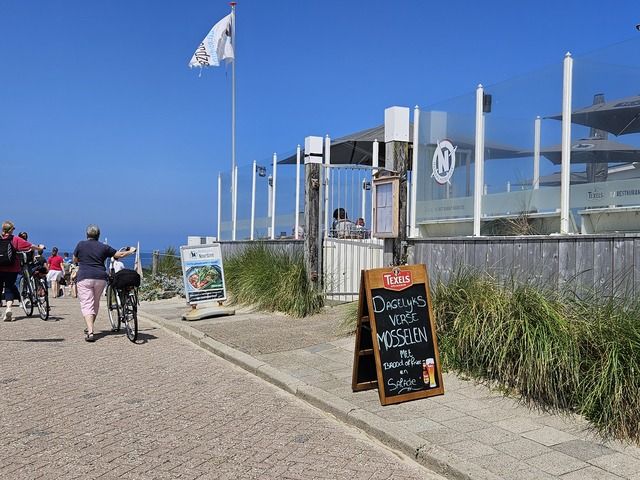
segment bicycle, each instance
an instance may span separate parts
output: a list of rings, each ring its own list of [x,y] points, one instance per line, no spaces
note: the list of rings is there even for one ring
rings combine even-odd
[[[108,313],[112,331],[117,332],[120,330],[120,326],[124,324],[127,337],[133,344],[137,340],[138,332],[137,306],[139,305],[138,294],[138,289],[140,282],[140,276],[133,270],[125,269],[109,276],[109,280],[107,286],[107,303]]]
[[[21,270],[22,275],[19,284],[19,288],[21,299],[21,305],[25,314],[29,317],[33,315],[34,305],[37,305],[40,318],[46,321],[49,317],[50,308],[46,280],[42,273],[31,270],[31,265],[25,252],[19,252],[20,256]]]

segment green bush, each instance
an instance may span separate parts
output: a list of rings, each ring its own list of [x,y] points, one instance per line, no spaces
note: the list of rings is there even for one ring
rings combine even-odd
[[[434,295],[439,340],[443,353],[443,361],[448,368],[464,372],[476,378],[496,382],[503,388],[519,392],[524,400],[546,407],[568,409],[574,406],[578,381],[579,350],[569,322],[565,315],[563,302],[554,294],[529,285],[502,287],[490,278],[467,273],[459,273],[450,283],[437,285]]]
[[[489,276],[473,272],[458,271],[447,283],[438,282],[434,290],[433,299],[440,355],[444,367],[487,383],[502,390],[519,395],[523,401],[538,408],[581,413],[603,437],[640,443],[640,301],[631,295],[620,298],[603,297],[596,292],[585,293],[566,285],[560,292],[541,285],[500,284]],[[343,324],[355,329],[357,310],[353,308],[347,311]]]
[[[486,276],[460,272],[448,283],[437,285],[434,296],[439,344],[445,366],[518,393],[524,401],[540,407],[581,413],[603,437],[640,442],[640,305],[631,295],[625,299],[603,297],[595,293],[580,296],[569,285],[560,291],[533,285],[513,285],[501,286]]]
[[[236,303],[253,305],[262,310],[284,312],[298,317],[302,317],[318,312],[323,306],[323,293],[308,281],[302,254],[291,254],[282,250],[269,248],[259,243],[248,247],[238,254],[232,256],[225,261],[225,278],[227,290],[231,301]]]

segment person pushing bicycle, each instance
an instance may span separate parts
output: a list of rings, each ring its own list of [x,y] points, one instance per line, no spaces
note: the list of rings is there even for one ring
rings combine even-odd
[[[2,225],[2,229],[0,235],[0,291],[4,290],[4,294],[6,302],[6,308],[3,317],[3,321],[8,322],[12,321],[13,317],[12,308],[14,300],[20,301],[20,293],[16,287],[17,276],[21,269],[19,252],[25,252],[40,249],[45,249],[44,245],[34,245],[20,237],[12,235],[15,229],[14,223],[9,220],[5,220]]]

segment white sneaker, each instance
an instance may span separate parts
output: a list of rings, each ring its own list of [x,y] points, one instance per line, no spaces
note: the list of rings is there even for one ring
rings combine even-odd
[[[12,311],[5,311],[5,313],[3,319],[4,322],[11,322],[12,320]]]

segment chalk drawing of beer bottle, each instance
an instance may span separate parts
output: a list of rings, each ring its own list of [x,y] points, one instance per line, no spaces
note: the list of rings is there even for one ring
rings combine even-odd
[[[430,383],[429,371],[428,369],[427,362],[425,359],[422,363],[422,367],[423,381],[425,385],[429,385]]]
[[[435,363],[433,358],[427,358],[425,361],[426,366],[428,371],[428,376],[430,379],[429,387],[436,387],[435,368]]]

